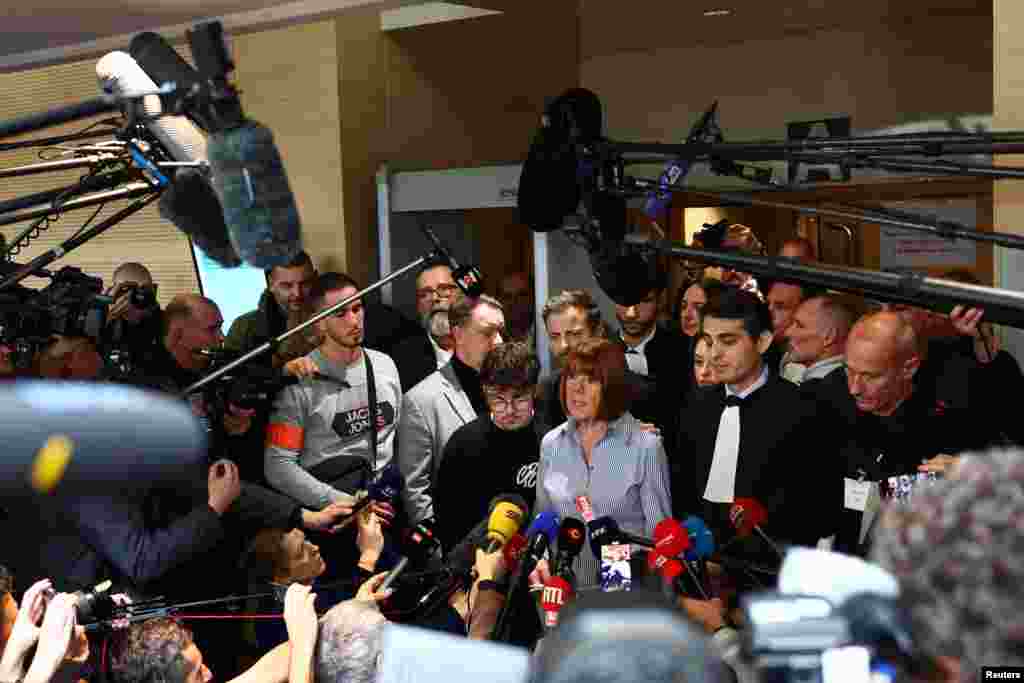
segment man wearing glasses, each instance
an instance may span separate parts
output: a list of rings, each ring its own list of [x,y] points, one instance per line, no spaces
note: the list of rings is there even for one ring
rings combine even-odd
[[[454,344],[448,322],[448,311],[461,294],[453,279],[451,269],[445,264],[432,264],[425,267],[416,278],[416,302],[417,318],[424,333],[407,338],[395,346],[391,354],[398,369],[403,391],[408,392],[418,383],[450,361]]]
[[[434,518],[432,497],[445,446],[454,432],[480,415],[490,413],[481,383],[480,370],[488,353],[502,343],[505,330],[505,321],[502,303],[486,295],[477,298],[461,298],[447,311],[454,347],[451,361],[414,386],[403,398],[398,437],[398,464],[407,483],[404,491],[406,512],[413,524]]]

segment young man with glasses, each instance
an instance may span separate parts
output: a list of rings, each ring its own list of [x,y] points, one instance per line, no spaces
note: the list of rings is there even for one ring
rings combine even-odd
[[[442,460],[445,445],[456,430],[489,411],[481,384],[480,370],[488,353],[503,342],[505,319],[501,302],[485,295],[478,298],[462,298],[447,312],[454,342],[454,351],[451,361],[406,392],[403,401],[398,440],[398,463],[406,480],[405,497],[406,513],[414,523],[433,518],[433,489]]]
[[[488,411],[455,432],[445,447],[433,500],[437,535],[447,551],[459,542],[476,523],[487,515],[489,500],[502,493],[519,493],[531,506],[535,495],[536,475],[541,436],[535,427],[534,407],[540,363],[526,342],[508,342],[497,347],[485,357],[480,376]]]
[[[416,278],[416,303],[417,317],[423,333],[407,338],[395,346],[391,354],[398,369],[403,391],[407,392],[428,376],[449,362],[452,356],[453,342],[448,321],[448,311],[461,294],[453,279],[451,269],[445,264],[433,264],[425,267]]]

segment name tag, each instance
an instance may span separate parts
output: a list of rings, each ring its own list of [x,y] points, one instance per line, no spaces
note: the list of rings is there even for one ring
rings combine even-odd
[[[868,499],[871,489],[871,482],[854,480],[848,477],[844,479],[844,508],[860,512],[864,512],[866,508]]]

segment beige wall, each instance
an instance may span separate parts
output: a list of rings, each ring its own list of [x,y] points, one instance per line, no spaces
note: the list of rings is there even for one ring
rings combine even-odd
[[[784,136],[786,121],[850,114],[856,129],[864,130],[953,113],[986,113],[992,111],[992,25],[990,17],[931,17],[921,14],[910,23],[847,32],[835,30],[716,46],[688,46],[684,27],[679,30],[679,46],[590,57],[581,64],[581,84],[597,92],[605,103],[609,134],[627,139],[678,139],[686,135],[694,119],[714,100],[718,99],[720,117],[727,141],[758,136]],[[580,28],[586,36],[587,23]]]

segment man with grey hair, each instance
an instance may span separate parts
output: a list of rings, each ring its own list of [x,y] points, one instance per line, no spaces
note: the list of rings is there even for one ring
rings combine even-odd
[[[448,310],[462,296],[452,276],[449,265],[433,263],[423,267],[416,279],[416,311],[423,333],[408,337],[396,345],[390,353],[398,369],[403,392],[408,392],[418,383],[450,361],[454,344],[448,319]]]
[[[822,378],[845,365],[844,357],[847,339],[854,322],[854,311],[842,299],[834,295],[824,295],[805,300],[797,307],[788,330],[790,349],[782,369],[783,378],[798,384],[810,379]]]
[[[388,622],[373,602],[354,599],[340,603],[329,610],[320,620],[318,641],[315,653],[315,680],[319,683],[374,683],[381,662],[384,627]]]
[[[484,396],[479,373],[487,353],[502,342],[505,331],[505,320],[502,304],[491,297],[484,295],[478,298],[462,298],[447,311],[455,346],[451,361],[406,392],[403,398],[399,425],[397,462],[407,483],[403,491],[406,512],[413,524],[433,518],[432,490],[435,484],[444,448],[452,434],[461,427],[489,411]]]

